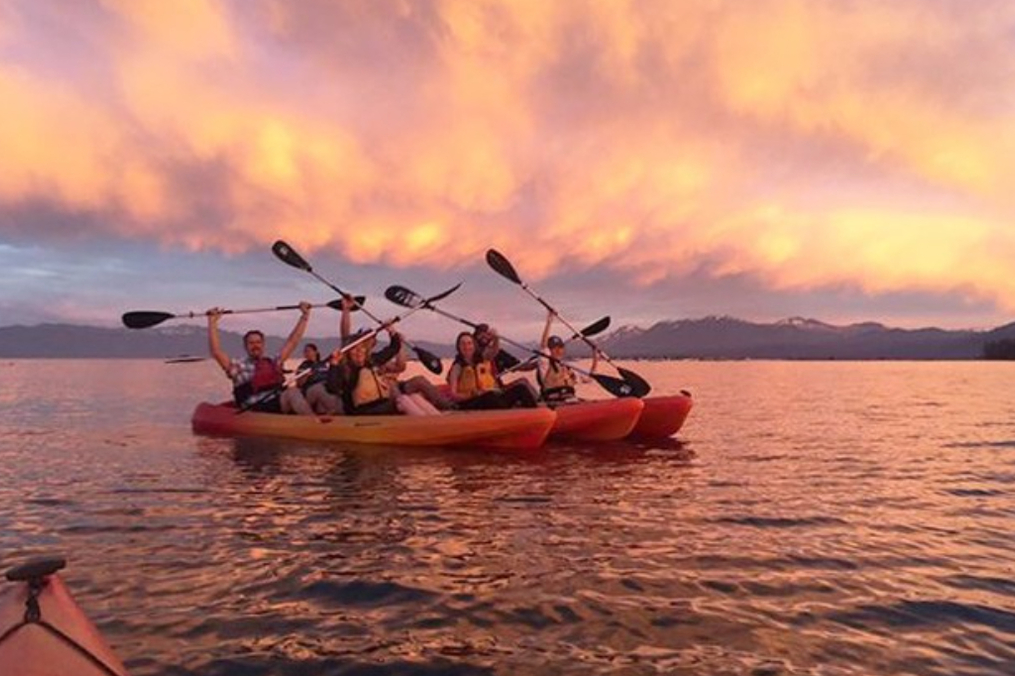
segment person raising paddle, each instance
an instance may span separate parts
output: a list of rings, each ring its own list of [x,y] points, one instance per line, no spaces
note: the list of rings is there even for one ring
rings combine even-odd
[[[588,382],[590,378],[579,375],[564,362],[565,354],[565,343],[558,335],[550,335],[551,327],[557,312],[549,310],[541,340],[541,350],[543,354],[538,359],[537,379],[540,385],[540,395],[546,403],[559,403],[577,400],[575,389],[577,382]],[[589,372],[594,374],[598,363],[599,351],[594,349],[592,364]]]
[[[285,362],[298,345],[305,331],[312,307],[308,302],[302,301],[299,305],[301,315],[279,353],[274,358],[265,356],[265,335],[259,330],[251,330],[244,335],[243,342],[246,355],[243,359],[232,359],[221,347],[218,326],[223,311],[218,307],[207,310],[210,353],[233,383],[233,394],[237,405],[245,409],[267,412],[313,415],[313,410],[298,387],[286,388],[282,368]]]

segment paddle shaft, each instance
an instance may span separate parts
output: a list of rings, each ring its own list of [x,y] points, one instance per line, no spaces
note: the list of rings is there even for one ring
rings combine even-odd
[[[520,281],[518,285],[524,290],[565,325],[570,330],[575,334],[574,338],[579,339],[586,343],[591,349],[597,350],[602,358],[609,363],[616,367],[614,363],[607,354],[598,347],[598,344],[583,334],[568,321],[558,313],[558,311],[547,302],[524,282],[524,281]]]
[[[536,356],[531,356],[522,362],[505,370],[501,375],[521,369],[532,364],[538,357]],[[575,333],[566,340],[564,344],[569,344],[585,336],[586,336],[586,331],[591,327],[587,327],[579,332]]]
[[[287,388],[301,378],[312,373],[314,369],[307,369],[297,372],[285,378],[285,382],[264,393],[256,395],[238,409],[237,414],[251,409],[254,405],[268,401],[274,396],[278,396]],[[343,355],[357,346],[369,340],[388,327],[406,318],[421,308],[412,308],[403,315],[394,317],[386,322],[380,320],[380,326],[363,334],[348,344],[341,347],[338,351]]]
[[[340,295],[344,297],[350,296],[328,280],[323,277],[310,267],[306,267],[306,271]],[[403,343],[416,352],[418,358],[422,361],[431,361],[432,354],[418,347],[413,344],[403,336],[402,339]],[[379,317],[368,310],[363,304],[358,307],[365,315],[380,325],[384,323]]]
[[[423,304],[414,309],[426,308],[445,317],[475,329],[479,324],[455,315],[433,305],[432,303],[424,301]],[[532,353],[536,357],[543,357],[551,361],[560,361],[555,359],[551,355],[527,346],[504,336],[498,335],[499,339],[510,345],[522,350]],[[583,369],[569,365],[575,371],[591,377],[599,375]]]

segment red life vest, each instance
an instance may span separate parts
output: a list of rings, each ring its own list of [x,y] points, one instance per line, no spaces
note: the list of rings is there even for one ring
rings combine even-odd
[[[256,362],[253,376],[250,384],[253,393],[256,393],[279,386],[285,381],[280,369],[273,359],[263,357]]]

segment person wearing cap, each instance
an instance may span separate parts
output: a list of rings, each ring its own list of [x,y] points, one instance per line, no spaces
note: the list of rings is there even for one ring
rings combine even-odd
[[[565,356],[565,342],[561,337],[549,334],[556,314],[549,310],[541,341],[541,350],[544,355],[539,356],[537,378],[540,384],[542,399],[548,403],[556,403],[576,400],[575,384],[580,381],[585,383],[588,379],[580,376],[564,362]],[[590,372],[594,372],[598,363],[599,350],[594,350]]]

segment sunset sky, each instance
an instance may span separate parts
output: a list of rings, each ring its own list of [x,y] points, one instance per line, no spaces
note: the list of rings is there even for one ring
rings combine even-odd
[[[578,324],[610,313],[615,326],[721,314],[766,322],[800,314],[835,323],[874,320],[897,326],[987,328],[1015,320],[1015,6],[1010,0],[502,0],[0,0],[0,325],[59,321],[114,326],[123,311],[261,307],[334,297],[321,283],[276,261],[269,249],[275,239],[289,240],[327,279],[369,297],[380,315],[400,312],[378,295],[395,282],[428,294],[465,281],[445,307],[530,339],[545,316],[533,300],[491,272],[482,257],[489,246],[504,252],[530,284]],[[222,325],[284,331],[295,316],[261,316]],[[431,317],[414,325],[426,337],[449,337],[457,327]],[[310,333],[329,331],[332,318],[316,316]]]

